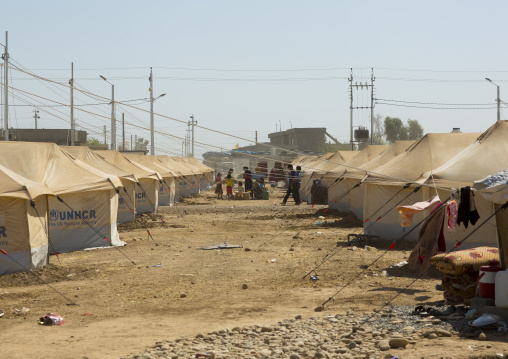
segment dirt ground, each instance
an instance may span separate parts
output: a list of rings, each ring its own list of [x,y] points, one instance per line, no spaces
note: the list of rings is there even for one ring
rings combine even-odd
[[[442,300],[442,292],[436,291],[435,285],[441,281],[436,271],[406,288],[415,279],[416,271],[388,267],[407,259],[412,244],[404,243],[385,253],[390,243],[368,243],[372,250],[364,250],[365,243],[357,243],[358,250],[336,247],[345,245],[349,233],[360,233],[361,223],[346,215],[326,210],[325,206],[295,205],[280,206],[282,192],[273,192],[269,201],[237,201],[215,200],[212,192],[205,192],[174,207],[161,207],[164,223],[156,218],[145,217],[153,238],[149,239],[140,222],[122,227],[119,236],[127,243],[125,247],[76,252],[51,257],[51,264],[32,273],[18,273],[0,277],[0,311],[6,313],[0,320],[1,358],[115,358],[138,352],[160,340],[174,339],[184,334],[195,334],[237,326],[272,324],[299,314],[305,317],[377,309],[389,301],[394,305],[415,305]],[[482,342],[454,337],[418,343],[405,357],[442,358],[495,357],[495,353],[506,353],[506,338]],[[60,326],[42,326],[37,324],[38,318],[50,312],[63,316],[67,324]],[[238,249],[204,250],[199,248],[225,242],[243,247]],[[320,280],[313,281],[303,276],[335,251],[334,255],[316,270]],[[313,310],[335,294],[334,300],[329,302],[321,314]],[[381,270],[388,270],[389,277],[380,276]],[[378,258],[376,262],[361,274],[363,266],[372,264]],[[468,346],[481,348],[473,353]],[[333,225],[316,225],[319,221]],[[336,294],[348,282],[352,283]]]

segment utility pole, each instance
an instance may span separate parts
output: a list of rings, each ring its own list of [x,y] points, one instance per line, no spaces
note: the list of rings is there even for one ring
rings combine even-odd
[[[130,148],[131,152],[133,149],[133,137],[131,134]]]
[[[111,119],[112,117],[111,124],[111,148],[112,150],[116,150],[116,126],[115,109],[114,90],[114,85],[112,85],[112,112]]]
[[[184,147],[185,141],[182,141],[182,157],[184,157]]]
[[[5,83],[4,89],[5,87],[4,96],[4,128],[3,132],[5,141],[9,141],[8,126],[8,114],[9,116],[8,109],[8,60],[9,56],[8,49],[8,31],[6,31],[5,50],[3,58],[4,58],[4,85]]]
[[[373,145],[373,137],[374,135],[373,131],[374,111],[374,82],[375,78],[373,74],[373,68],[371,68],[371,137],[371,145]]]
[[[104,136],[104,143],[106,146],[107,142],[107,131],[106,126],[105,124],[103,128]]]
[[[151,156],[155,155],[154,142],[154,121],[153,104],[154,100],[153,95],[153,85],[152,68],[150,68],[150,75],[149,79],[150,83],[150,90],[149,88],[150,96],[150,123],[151,143]]]
[[[138,148],[137,140],[137,136],[136,134],[134,138],[135,138],[134,150],[137,150]]]
[[[70,109],[71,129],[71,146],[75,146],[75,129],[74,114],[73,93],[73,81],[74,83],[73,74],[73,61],[71,64],[71,78],[69,82],[70,88]]]
[[[198,122],[194,120],[194,118],[193,114],[189,117],[191,118],[192,132],[192,157],[194,157],[194,132],[195,126],[197,123]]]
[[[114,89],[114,84],[113,84],[107,80],[104,76],[100,75],[98,76],[101,78],[112,86],[112,99],[111,106],[112,104],[111,121],[111,150],[116,150],[116,125],[115,110]]]
[[[35,128],[36,131],[37,129],[37,119],[40,119],[40,116],[38,115],[39,111],[37,110],[32,111],[34,112]]]
[[[353,88],[352,84],[353,78],[353,72],[351,67],[350,77],[348,80],[350,83],[350,141],[351,151],[355,150],[354,149],[353,140]]]
[[[122,150],[125,150],[125,134],[124,117],[124,113],[122,113]]]
[[[497,121],[500,121],[500,105],[501,101],[500,96],[500,86],[495,83],[489,78],[485,78],[487,81],[491,83],[497,87],[497,100],[496,98],[497,106]]]
[[[155,100],[166,95],[165,93],[160,95],[156,98],[154,98],[153,91],[153,83],[152,68],[150,68],[150,76],[149,78],[150,86],[149,90],[150,94],[150,123],[151,143],[151,147],[150,149],[151,155],[155,155],[154,140],[154,135],[155,131],[154,126],[154,114],[153,105]]]
[[[259,157],[258,152],[258,131],[255,131],[255,138],[256,154],[256,162],[257,164],[259,162],[258,155]]]
[[[375,78],[373,74],[373,68],[371,68],[371,82],[369,85],[366,81],[365,83],[359,82],[361,83],[355,82],[353,85],[353,72],[351,68],[351,74],[349,80],[350,84],[350,136],[351,150],[354,150],[353,127],[353,110],[366,109],[371,109],[371,120],[370,139],[370,143],[373,144],[373,137],[374,99],[374,82]],[[359,87],[361,91],[362,90],[366,90],[371,89],[371,102],[370,106],[361,106],[353,107],[353,86],[357,91]]]

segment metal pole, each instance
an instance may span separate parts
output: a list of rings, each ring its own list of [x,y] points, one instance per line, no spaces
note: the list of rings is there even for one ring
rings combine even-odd
[[[182,157],[184,157],[184,145],[185,141],[182,141]]]
[[[195,124],[197,124],[197,121],[194,121],[194,116],[192,115],[189,117],[191,118],[192,130],[192,157],[194,157],[194,134]]]
[[[135,137],[135,143],[134,150],[136,150],[137,152],[138,148],[137,135],[135,135],[134,139]]]
[[[351,69],[351,77],[349,78],[350,84],[350,144],[352,152],[354,150],[353,143],[353,87],[352,83],[353,79],[353,75],[352,68]]]
[[[133,135],[131,135],[130,148],[131,152],[133,149]]]
[[[106,146],[107,142],[107,129],[105,124],[104,126],[104,130],[103,128],[104,132],[104,143]]]
[[[255,131],[255,137],[256,153],[256,165],[259,161],[258,156],[259,156],[258,151],[258,131]]]
[[[496,85],[497,87],[497,121],[500,121],[500,102],[501,104],[500,95],[500,86]]]
[[[71,146],[75,146],[75,128],[74,115],[73,94],[73,61],[71,64],[71,78],[69,82],[70,86],[70,109],[71,129]]]
[[[38,110],[34,110],[34,114],[35,126],[35,130],[37,130],[37,119],[41,117],[39,116],[38,115],[39,111]]]
[[[116,128],[115,109],[114,90],[114,86],[112,83],[112,105],[111,124],[111,148],[112,150],[116,150]]]
[[[373,130],[374,112],[374,87],[373,83],[374,83],[373,68],[371,68],[371,145],[373,145]]]
[[[154,100],[153,95],[153,84],[152,69],[151,67],[149,82],[150,80],[150,87],[149,92],[150,90],[150,123],[151,143],[151,155],[155,155],[154,144],[154,121],[153,104]]]
[[[8,127],[8,73],[8,60],[9,56],[8,51],[8,31],[6,31],[5,49],[4,56],[4,69],[5,73],[4,78],[5,89],[4,94],[5,97],[4,102],[4,140],[9,142]]]
[[[125,150],[125,134],[124,117],[124,113],[122,113],[122,150]]]

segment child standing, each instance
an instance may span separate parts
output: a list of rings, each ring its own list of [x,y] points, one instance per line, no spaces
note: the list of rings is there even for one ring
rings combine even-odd
[[[218,173],[215,180],[217,184],[216,185],[215,194],[217,194],[217,199],[222,199],[223,195],[222,182],[222,177],[221,173]]]
[[[226,190],[228,200],[233,199],[233,178],[231,174],[229,172],[226,178],[227,192]]]
[[[243,183],[242,181],[238,181],[237,194],[236,192],[235,199],[243,199],[243,191],[244,193]]]

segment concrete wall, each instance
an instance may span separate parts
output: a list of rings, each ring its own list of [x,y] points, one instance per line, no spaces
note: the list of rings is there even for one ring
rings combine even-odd
[[[37,142],[48,142],[55,143],[59,145],[71,145],[71,130],[69,129],[9,129],[9,139],[14,141]],[[81,131],[75,130],[75,145],[82,145],[86,144],[87,136],[87,131]],[[0,130],[0,135],[3,139],[3,130]]]

